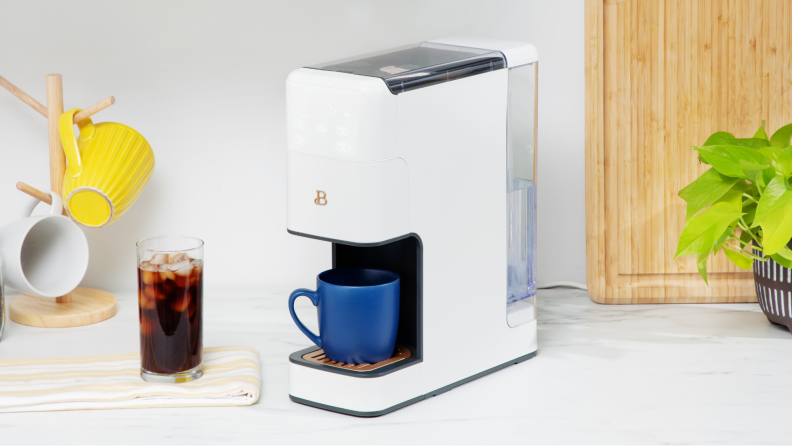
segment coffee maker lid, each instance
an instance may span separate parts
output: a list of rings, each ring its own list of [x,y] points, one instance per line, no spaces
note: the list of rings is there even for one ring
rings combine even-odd
[[[431,42],[420,43],[310,66],[307,68],[381,78],[393,94],[397,94],[491,71],[506,68],[506,59],[500,51],[496,51]]]

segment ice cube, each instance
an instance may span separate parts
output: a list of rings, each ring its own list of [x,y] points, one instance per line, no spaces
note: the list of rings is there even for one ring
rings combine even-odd
[[[141,276],[142,280],[145,284],[149,285],[153,284],[156,278],[155,276],[156,274],[157,273],[149,270],[144,270],[142,271],[141,272]]]
[[[169,263],[174,264],[179,263],[183,261],[189,261],[189,258],[186,253],[179,253],[175,254],[171,254],[169,259]]]
[[[167,272],[172,271],[172,265],[169,263],[164,264],[158,265],[158,267],[157,271],[162,272]]]
[[[157,265],[153,265],[148,261],[144,261],[140,263],[139,267],[141,270],[148,271],[157,271],[158,269]]]
[[[154,256],[150,261],[151,264],[156,265],[161,265],[169,263],[169,259],[168,254],[163,253],[159,253]]]
[[[153,300],[148,298],[144,292],[140,292],[139,295],[139,304],[141,309],[147,309],[151,310],[156,308],[156,304]]]
[[[170,280],[174,280],[175,278],[175,276],[173,272],[168,270],[169,271],[163,271],[161,270],[159,274],[160,274],[160,278],[163,280],[169,279]]]
[[[148,299],[154,299],[155,294],[155,290],[153,286],[143,286],[142,291],[143,295]]]
[[[189,284],[189,276],[184,276],[176,272],[175,275],[175,280],[174,282],[176,286],[180,288],[184,288],[188,286]]]
[[[173,272],[175,276],[174,282],[176,286],[182,288],[188,286],[189,282],[189,278],[193,276],[193,270],[191,265],[187,263],[187,265]]]
[[[177,263],[173,263],[169,265],[170,271],[174,271],[177,274],[185,275],[189,275],[191,268],[192,270],[192,265],[189,260],[185,259]]]

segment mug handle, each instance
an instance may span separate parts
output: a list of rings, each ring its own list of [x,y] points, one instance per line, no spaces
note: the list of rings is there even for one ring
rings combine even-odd
[[[47,194],[51,196],[52,201],[50,215],[62,215],[63,209],[63,202],[60,195],[53,191],[48,191]],[[18,218],[19,220],[30,217],[34,209],[41,201],[35,198],[30,197],[23,207]]]
[[[319,298],[316,292],[308,289],[298,289],[291,293],[289,300],[289,309],[291,316],[298,327],[307,337],[319,347],[322,348],[322,343],[321,338],[306,328],[296,315],[294,308],[294,303],[298,296],[305,296],[309,298],[315,306],[318,305]]]
[[[81,160],[73,125],[73,116],[83,110],[76,108],[65,112],[59,117],[58,124],[59,132],[61,136],[61,140],[68,163],[69,176],[73,178],[79,176],[83,170],[83,166]],[[77,123],[80,133],[80,141],[86,141],[94,135],[95,128],[89,116]]]

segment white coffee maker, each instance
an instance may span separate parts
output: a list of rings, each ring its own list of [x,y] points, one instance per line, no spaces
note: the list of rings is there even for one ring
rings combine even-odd
[[[332,267],[366,267],[392,270],[401,275],[400,316],[395,356],[378,364],[340,364],[327,359],[316,345],[290,354],[290,397],[295,402],[355,416],[378,416],[444,392],[472,380],[533,357],[537,350],[535,263],[536,252],[536,123],[538,56],[534,46],[524,43],[455,36],[294,70],[287,79],[288,173],[288,233],[332,243]]]

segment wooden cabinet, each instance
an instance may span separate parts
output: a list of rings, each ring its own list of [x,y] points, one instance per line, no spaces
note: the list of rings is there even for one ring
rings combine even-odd
[[[714,131],[729,131],[739,137],[750,137],[766,118],[768,133],[792,121],[792,0],[586,0],[586,170],[587,282],[591,298],[602,303],[756,302],[752,272],[735,268],[722,253],[709,260],[709,288],[698,275],[694,256],[673,260],[685,217],[685,205],[677,192],[709,167],[698,162],[692,145],[700,145]]]

